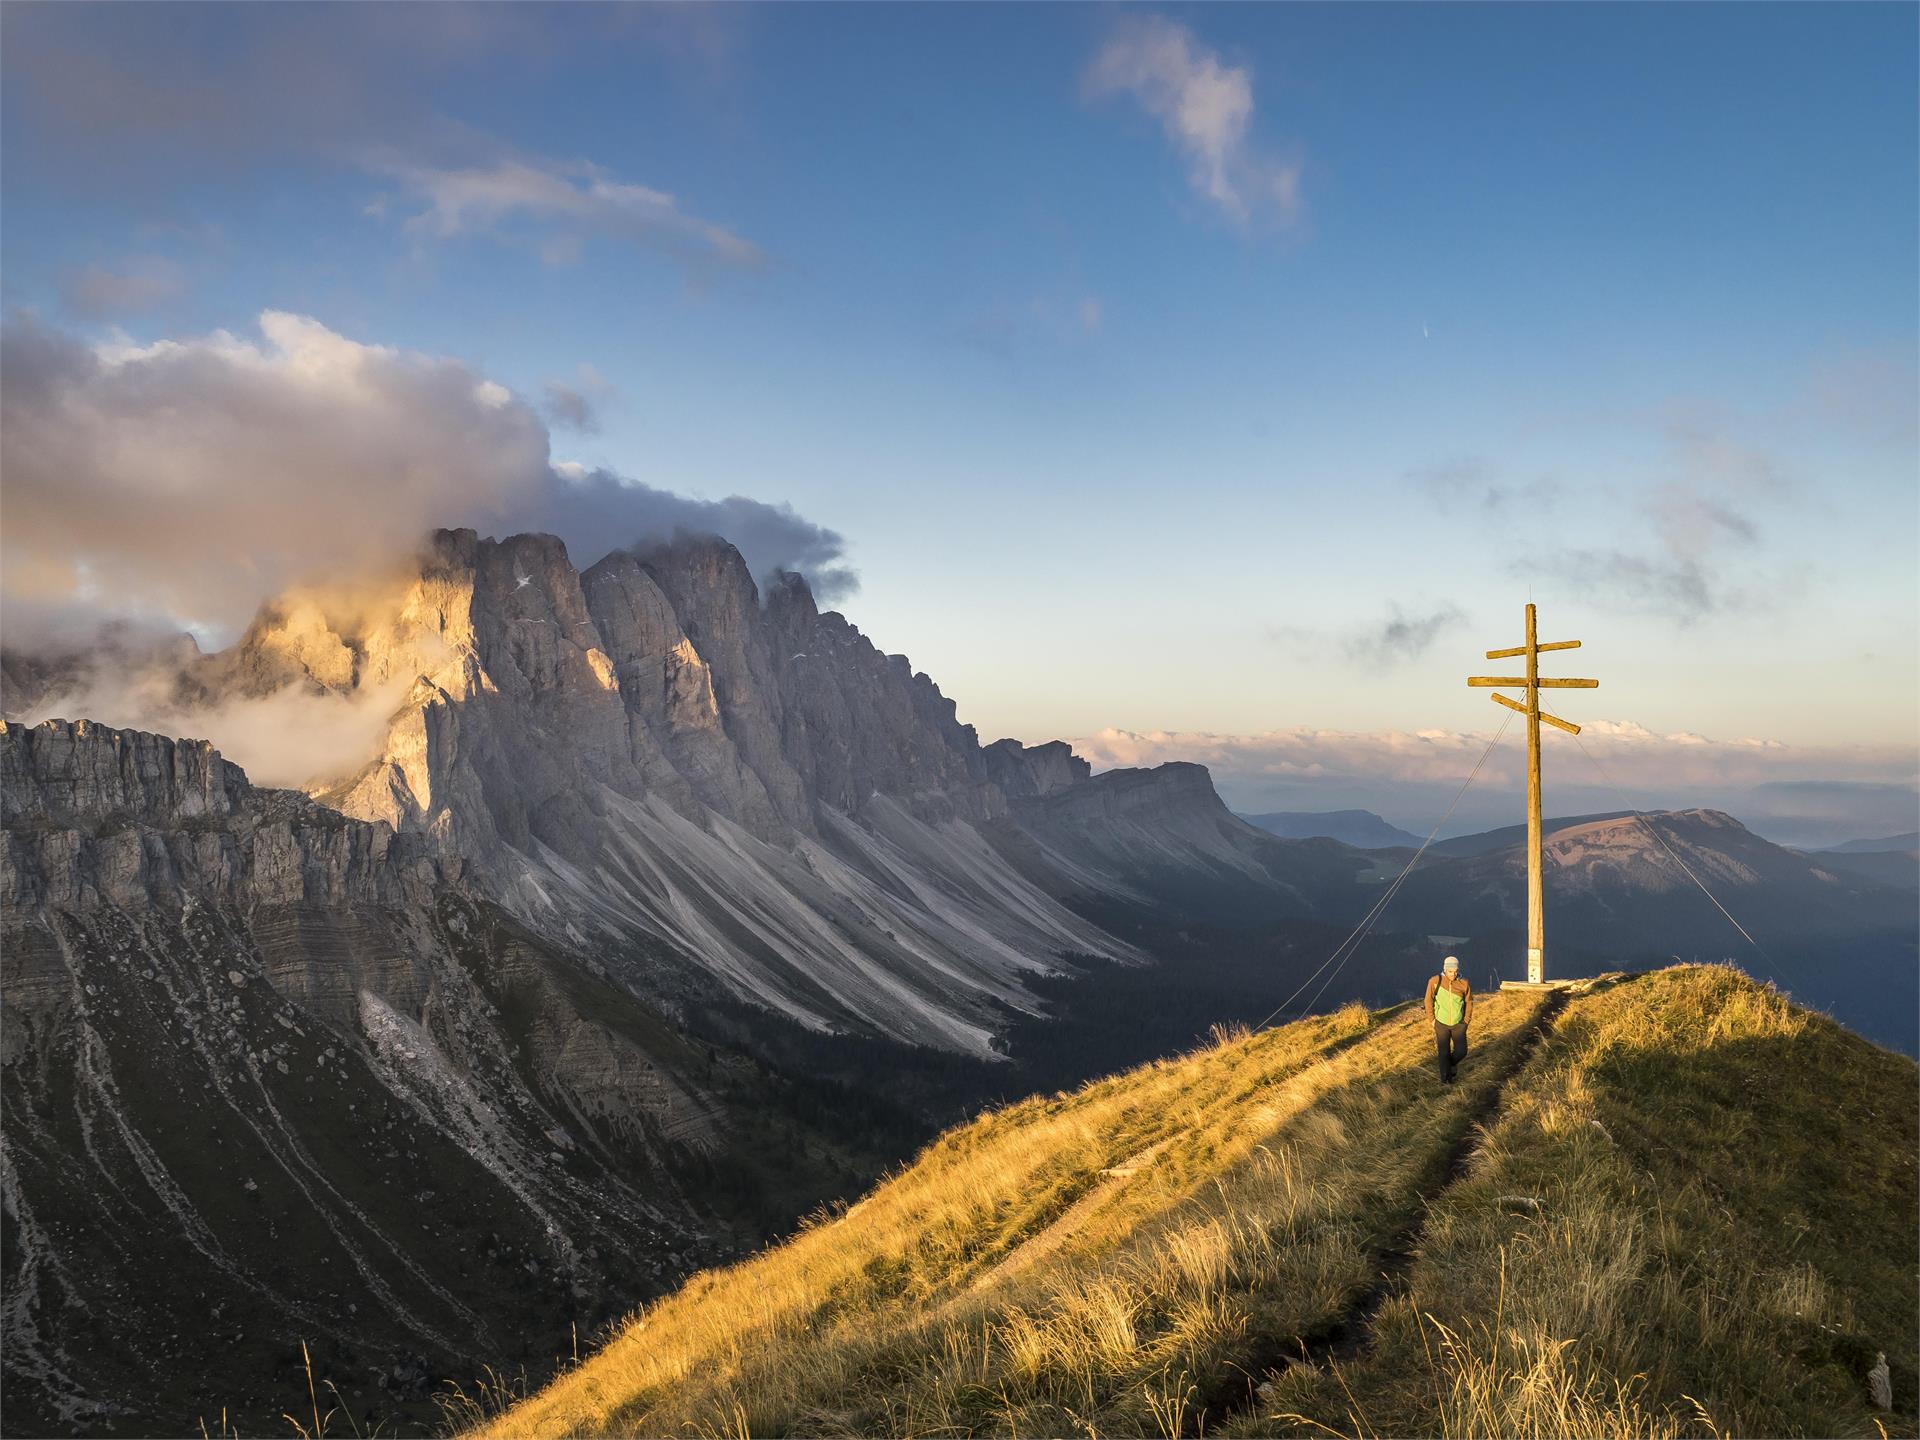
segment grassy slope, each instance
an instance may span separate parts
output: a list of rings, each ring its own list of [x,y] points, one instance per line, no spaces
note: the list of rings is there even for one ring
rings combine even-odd
[[[602,1352],[493,1424],[495,1435],[874,1433],[1443,1433],[1584,1430],[1871,1433],[1860,1379],[1875,1347],[1889,1352],[1898,1396],[1912,1406],[1915,1068],[1721,969],[1666,971],[1576,997],[1517,1075],[1542,998],[1513,992],[1482,999],[1464,1083],[1446,1092],[1431,1083],[1428,1030],[1417,1013],[1351,1009],[1015,1106],[945,1135],[853,1209],[740,1266],[703,1275],[633,1320]],[[1463,1177],[1449,1170],[1476,1117],[1491,1121],[1492,1135]],[[1405,1274],[1376,1316],[1368,1313],[1383,1266]],[[1304,1349],[1321,1364],[1287,1366]]]
[[[1661,971],[1578,998],[1510,1090],[1471,1172],[1435,1200],[1406,1292],[1381,1310],[1367,1354],[1334,1374],[1302,1368],[1281,1377],[1237,1433],[1609,1434],[1876,1435],[1861,1379],[1883,1349],[1892,1370],[1896,1415],[1880,1417],[1890,1433],[1915,1434],[1916,1265],[1920,1260],[1915,1066],[1722,967]]]

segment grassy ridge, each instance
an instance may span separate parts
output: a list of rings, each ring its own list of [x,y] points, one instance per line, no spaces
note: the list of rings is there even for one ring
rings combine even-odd
[[[599,1354],[484,1428],[492,1435],[1065,1434],[1871,1433],[1863,1368],[1886,1349],[1911,1431],[1914,1278],[1915,1068],[1723,969],[1684,969],[1623,981],[1572,998],[1545,1044],[1526,1050],[1543,998],[1514,991],[1482,999],[1463,1083],[1445,1091],[1432,1083],[1429,1027],[1416,1011],[1349,1009],[1008,1108],[947,1134],[857,1205],[744,1264],[703,1275],[633,1319]],[[1450,1168],[1478,1120],[1491,1130],[1463,1175]],[[1376,1315],[1383,1267],[1396,1281]]]
[[[1299,1367],[1277,1378],[1257,1413],[1232,1427],[1235,1433],[1863,1435],[1915,1433],[1916,1286],[1920,1259],[1915,1066],[1720,966],[1660,971],[1577,999],[1513,1085],[1470,1173],[1435,1200],[1406,1292],[1381,1310],[1366,1357],[1335,1372]],[[1892,1373],[1896,1413],[1871,1416],[1862,1377],[1884,1350]]]

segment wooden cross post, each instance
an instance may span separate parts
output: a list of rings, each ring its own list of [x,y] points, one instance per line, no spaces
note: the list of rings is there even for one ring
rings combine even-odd
[[[1598,680],[1539,677],[1539,653],[1579,648],[1580,640],[1544,643],[1537,641],[1536,608],[1531,602],[1525,608],[1525,645],[1486,652],[1488,660],[1526,656],[1526,676],[1472,676],[1466,683],[1471,687],[1525,687],[1524,704],[1495,693],[1490,699],[1527,717],[1528,767],[1528,984],[1544,984],[1544,919],[1540,725],[1544,723],[1577,736],[1581,727],[1541,711],[1539,693],[1542,688],[1597,688]]]

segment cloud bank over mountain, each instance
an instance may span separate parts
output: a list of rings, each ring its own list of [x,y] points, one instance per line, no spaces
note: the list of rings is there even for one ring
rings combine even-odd
[[[464,525],[495,533],[536,530],[559,534],[582,567],[615,548],[688,530],[726,534],[762,577],[782,568],[805,572],[825,599],[848,593],[855,583],[840,536],[781,506],[737,496],[714,501],[682,496],[609,472],[551,461],[548,427],[531,403],[459,360],[357,342],[308,317],[270,309],[259,317],[257,338],[221,331],[187,340],[91,345],[28,316],[11,319],[0,339],[7,384],[0,402],[4,584],[9,645],[46,645],[78,615],[182,629],[221,643],[246,623],[261,600],[297,584],[373,576],[402,564],[434,527]]]
[[[1757,829],[1785,843],[1811,845],[1910,828],[1920,795],[1916,795],[1913,752],[1902,746],[1803,746],[1756,738],[1718,739],[1687,732],[1659,734],[1635,722],[1587,721],[1579,746],[1557,734],[1547,739],[1547,804],[1554,815],[1704,805],[1731,810]],[[1351,731],[1298,728],[1253,734],[1108,729],[1071,742],[1098,769],[1193,761],[1207,765],[1227,802],[1238,811],[1371,809],[1422,835],[1438,820],[1495,733],[1443,729]],[[1524,744],[1516,724],[1495,749],[1443,833],[1455,834],[1523,819]]]

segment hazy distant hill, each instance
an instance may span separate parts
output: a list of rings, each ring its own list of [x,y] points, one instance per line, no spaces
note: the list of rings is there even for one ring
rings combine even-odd
[[[1567,942],[1601,950],[1656,945],[1688,949],[1738,938],[1696,883],[1695,876],[1755,933],[1778,937],[1841,934],[1909,919],[1910,903],[1886,888],[1828,872],[1823,857],[1810,857],[1767,841],[1722,812],[1704,809],[1553,822],[1546,830],[1544,857],[1551,924]],[[1501,915],[1518,925],[1525,917],[1525,829],[1490,832],[1508,843],[1443,856],[1436,864],[1423,863],[1410,876],[1398,901],[1448,933],[1464,933]]]
[[[1381,849],[1399,846],[1419,846],[1423,838],[1394,826],[1373,812],[1355,809],[1329,812],[1273,812],[1241,816],[1248,822],[1281,838],[1296,839],[1326,837],[1360,849]]]
[[[1878,838],[1857,839],[1835,846],[1828,847],[1817,853],[1828,854],[1881,853],[1920,850],[1920,832],[1908,832],[1904,834]]]
[[[1428,855],[1461,857],[1478,855],[1524,845],[1527,837],[1527,825],[1523,823],[1437,841],[1428,849]],[[1632,812],[1618,811],[1567,817],[1548,817],[1543,822],[1543,838],[1550,838],[1558,831],[1597,822],[1628,818]]]
[[[1909,890],[1920,890],[1920,834],[1911,833],[1875,839],[1854,840],[1843,845],[1812,853],[1818,863],[1829,869]]]

